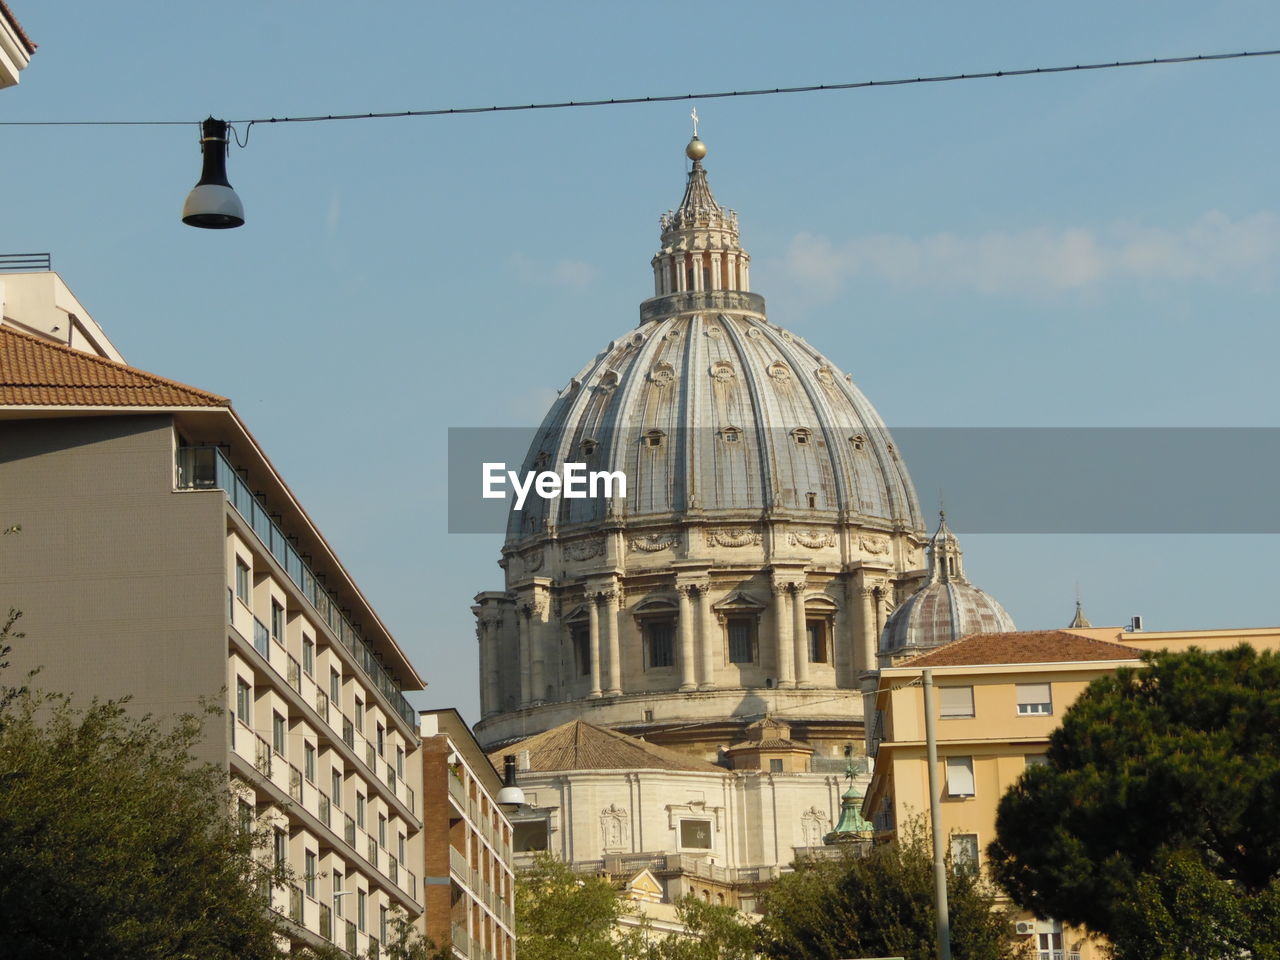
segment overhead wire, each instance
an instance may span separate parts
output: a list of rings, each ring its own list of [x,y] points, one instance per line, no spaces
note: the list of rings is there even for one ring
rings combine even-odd
[[[948,74],[918,77],[726,91],[620,97],[535,103],[338,114],[321,114],[291,117],[265,117],[227,121],[242,124],[272,124],[443,116],[644,104],[840,91],[974,80],[995,79],[1150,66],[1223,61],[1280,55],[1280,49],[1263,50],[1098,62],[1094,63]],[[0,126],[168,126],[190,124],[191,120],[3,120]]]

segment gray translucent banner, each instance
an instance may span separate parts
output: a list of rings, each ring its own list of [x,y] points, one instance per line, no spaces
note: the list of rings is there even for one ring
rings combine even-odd
[[[1276,493],[1280,469],[1280,428],[901,428],[852,437],[813,435],[804,440],[814,446],[803,455],[816,456],[833,446],[840,448],[836,463],[849,455],[843,446],[858,441],[882,458],[888,448],[908,466],[927,524],[944,498],[950,526],[962,533],[1037,533],[1204,534],[1280,532],[1280,505]],[[485,499],[485,464],[503,464],[525,483],[525,473],[562,470],[561,463],[525,461],[532,445],[540,436],[539,428],[450,428],[448,440],[448,528],[450,533],[502,533],[513,502],[510,480],[488,486],[506,491],[505,499]],[[624,452],[613,464],[623,468],[629,446],[647,443],[645,435],[638,431],[593,438],[601,450],[592,457],[575,448],[561,459],[586,462],[590,470],[613,469],[601,455],[612,447]],[[712,450],[726,439],[723,431],[686,431],[661,438],[670,456],[682,448]],[[798,442],[794,431],[777,431],[771,437],[743,436],[731,441],[758,446],[763,438],[778,456]],[[615,504],[618,516],[628,512]]]

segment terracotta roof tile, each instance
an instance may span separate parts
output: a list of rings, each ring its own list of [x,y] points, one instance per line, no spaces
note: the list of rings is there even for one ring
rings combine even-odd
[[[9,22],[18,38],[24,45],[29,55],[34,53],[38,45],[31,41],[16,18],[8,7],[4,0],[0,0],[0,15],[3,15]]]
[[[899,665],[914,667],[985,665],[1027,663],[1053,663],[1139,659],[1143,653],[1135,648],[1107,641],[1097,640],[1060,630],[976,634],[965,637]]]
[[[0,325],[0,406],[115,406],[166,407],[230,407],[230,401],[220,396],[107,359],[84,352]]]
[[[658,769],[716,773],[726,773],[723,768],[680,752],[581,721],[575,720],[490,753],[490,759],[498,767],[503,755],[529,751],[529,769],[533,771]]]

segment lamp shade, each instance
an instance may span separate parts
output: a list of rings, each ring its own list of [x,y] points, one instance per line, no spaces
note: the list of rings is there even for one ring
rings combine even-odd
[[[228,181],[226,171],[227,123],[210,117],[203,122],[201,143],[203,155],[203,165],[200,180],[187,197],[183,207],[182,220],[188,225],[208,229],[226,229],[242,226],[245,220],[242,203]]]

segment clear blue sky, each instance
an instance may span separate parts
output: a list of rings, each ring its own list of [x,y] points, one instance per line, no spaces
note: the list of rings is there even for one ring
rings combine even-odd
[[[247,227],[222,233],[182,227],[177,213],[199,170],[195,120],[394,110],[779,86],[1280,47],[1280,6],[1273,2],[881,3],[420,3],[259,0],[219,5],[12,1],[10,5],[40,48],[18,87],[0,92],[0,120],[178,119],[192,127],[0,128],[4,251],[52,251],[55,266],[132,364],[229,396],[431,684],[420,705],[455,705],[478,720],[471,595],[502,586],[497,536],[448,536],[443,509],[446,428],[535,423],[565,381],[610,339],[636,325],[638,301],[649,295],[658,216],[681,198],[688,103],[457,117],[254,127],[248,148],[231,150],[230,178],[247,206]],[[891,426],[1277,426],[1280,128],[1275,119],[1279,58],[700,103],[711,183],[720,201],[740,211],[754,288],[768,299],[771,318],[808,339],[853,376]],[[970,577],[1002,600],[1022,628],[1065,624],[1078,580],[1093,622],[1118,623],[1141,612],[1151,628],[1266,625],[1280,621],[1271,574],[1277,536],[970,536],[963,538]]]

